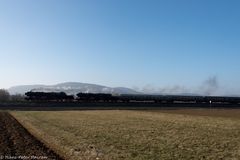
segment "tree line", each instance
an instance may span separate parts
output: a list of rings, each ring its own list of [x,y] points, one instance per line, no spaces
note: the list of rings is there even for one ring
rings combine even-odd
[[[0,102],[4,102],[15,101],[24,101],[25,99],[24,95],[19,94],[11,95],[10,94],[7,90],[3,89],[0,89]]]

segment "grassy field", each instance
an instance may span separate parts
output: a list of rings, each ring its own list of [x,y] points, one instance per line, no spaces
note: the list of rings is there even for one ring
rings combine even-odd
[[[135,111],[114,111],[42,111],[11,112],[11,114],[31,132],[37,137],[61,154],[65,155],[66,159],[104,159],[108,160],[119,159],[136,159],[134,160],[149,159],[156,160],[165,159],[240,159],[240,119],[235,117],[224,116],[224,112],[212,118],[213,110],[209,111],[192,111],[188,111],[186,115],[179,109],[178,113],[170,110],[169,113],[159,111],[155,112]],[[232,110],[233,116],[236,111]],[[198,113],[204,112],[204,114],[195,114]],[[228,111],[226,113],[231,114]]]

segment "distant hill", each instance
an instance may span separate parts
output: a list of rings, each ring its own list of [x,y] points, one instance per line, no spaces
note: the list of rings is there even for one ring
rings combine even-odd
[[[54,85],[26,85],[14,86],[8,89],[9,93],[12,94],[24,94],[27,92],[32,90],[33,91],[38,92],[36,91],[43,92],[64,92],[68,94],[76,94],[80,92],[85,93],[102,93],[121,94],[140,94],[142,93],[129,88],[119,87],[114,88],[95,84],[82,83],[78,82],[65,82],[67,83],[62,83]]]
[[[35,88],[41,88],[45,86],[43,85],[21,85],[17,86],[14,86],[9,88],[8,90],[10,94],[24,94],[26,92],[31,90]]]

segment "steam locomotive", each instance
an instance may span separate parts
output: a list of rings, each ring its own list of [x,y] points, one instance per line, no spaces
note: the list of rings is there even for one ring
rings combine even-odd
[[[67,95],[66,93],[62,92],[34,92],[30,91],[25,93],[26,97],[25,99],[29,101],[70,101],[74,100],[74,96],[72,95]]]

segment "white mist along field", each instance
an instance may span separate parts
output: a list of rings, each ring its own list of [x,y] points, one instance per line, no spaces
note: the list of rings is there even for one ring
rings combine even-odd
[[[34,111],[10,112],[14,117],[34,135],[67,159],[102,159],[106,160],[123,159],[144,160],[148,159],[152,160],[161,159],[180,159],[184,160],[189,159],[240,159],[240,119],[238,118],[229,116],[221,117],[221,114],[216,114],[220,116],[211,117],[212,113],[203,115],[191,114],[191,111],[188,111],[186,116],[182,111],[177,114],[158,112],[136,111],[116,111]],[[206,114],[208,111],[204,111]]]

